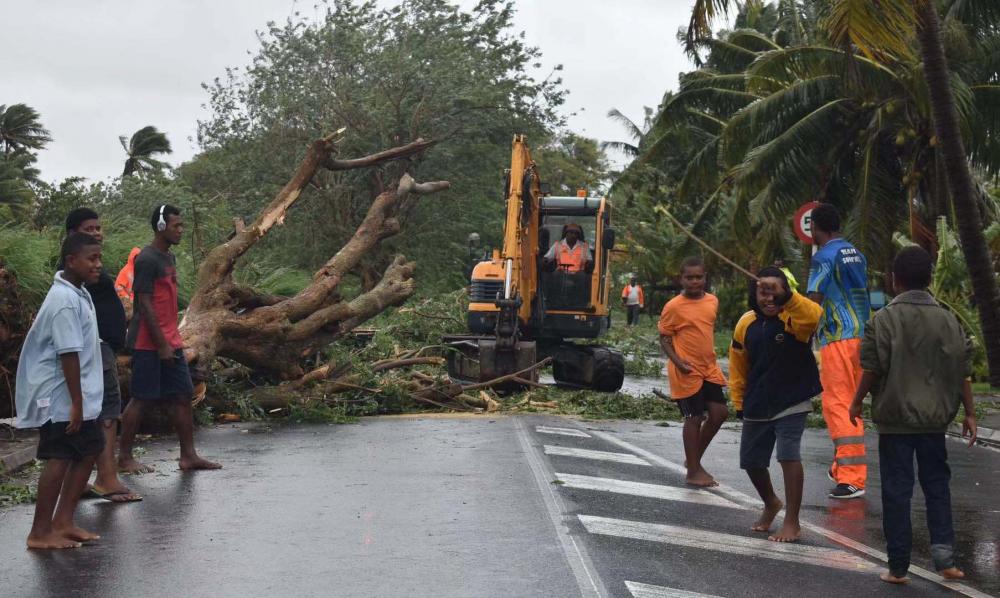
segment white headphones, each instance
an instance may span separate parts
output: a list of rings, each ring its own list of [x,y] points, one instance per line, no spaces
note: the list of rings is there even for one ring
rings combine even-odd
[[[166,230],[167,224],[164,218],[164,212],[166,204],[160,205],[159,214],[159,218],[156,225],[157,231],[161,232]]]

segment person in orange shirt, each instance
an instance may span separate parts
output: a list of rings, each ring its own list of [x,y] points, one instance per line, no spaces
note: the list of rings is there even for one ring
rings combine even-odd
[[[550,268],[557,268],[569,273],[575,273],[583,271],[591,271],[593,267],[593,255],[588,243],[584,240],[583,229],[577,223],[568,223],[563,227],[562,238],[553,244],[543,258],[545,265]]]
[[[133,314],[133,303],[134,297],[132,288],[134,277],[134,263],[136,258],[140,252],[140,248],[133,247],[129,255],[125,266],[120,270],[115,281],[115,289],[125,309],[127,321],[131,319]]]
[[[627,326],[633,326],[639,323],[639,313],[644,305],[644,293],[642,287],[638,285],[636,276],[631,276],[630,281],[623,289],[621,295],[622,301],[627,310]]]
[[[703,260],[699,257],[688,257],[682,263],[680,276],[683,292],[663,307],[658,326],[661,346],[668,357],[668,373],[671,397],[677,404],[684,418],[683,438],[687,471],[686,482],[691,485],[705,487],[718,485],[713,477],[702,467],[701,459],[710,443],[728,416],[728,409],[723,389],[726,385],[726,380],[716,361],[714,346],[714,325],[717,317],[719,302],[717,297],[705,291],[706,272]]]

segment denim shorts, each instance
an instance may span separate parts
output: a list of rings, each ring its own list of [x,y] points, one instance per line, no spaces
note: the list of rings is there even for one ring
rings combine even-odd
[[[174,400],[190,400],[194,390],[188,366],[182,349],[177,349],[170,364],[166,365],[160,360],[157,351],[145,350],[134,350],[132,358],[131,393],[133,398],[144,401],[149,401],[165,399]]]
[[[770,458],[776,447],[776,461],[801,461],[801,439],[805,428],[807,413],[799,413],[768,421],[743,421],[740,449],[740,468],[745,469],[767,468],[770,462]]]

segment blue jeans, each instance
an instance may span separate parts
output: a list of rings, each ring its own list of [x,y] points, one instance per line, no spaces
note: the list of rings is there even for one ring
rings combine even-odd
[[[945,434],[881,434],[879,438],[879,454],[883,510],[883,528],[886,539],[890,573],[898,577],[905,575],[909,567],[912,545],[911,504],[914,482],[914,456],[917,464],[917,475],[925,497],[928,529],[930,533],[931,551],[935,566],[938,571],[954,566],[954,534],[950,496],[950,469],[948,465]]]

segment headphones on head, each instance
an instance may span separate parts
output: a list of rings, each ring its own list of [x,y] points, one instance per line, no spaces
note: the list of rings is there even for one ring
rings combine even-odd
[[[167,204],[162,204],[159,209],[159,218],[156,224],[157,231],[161,232],[166,230],[167,224],[164,218],[164,211]]]

